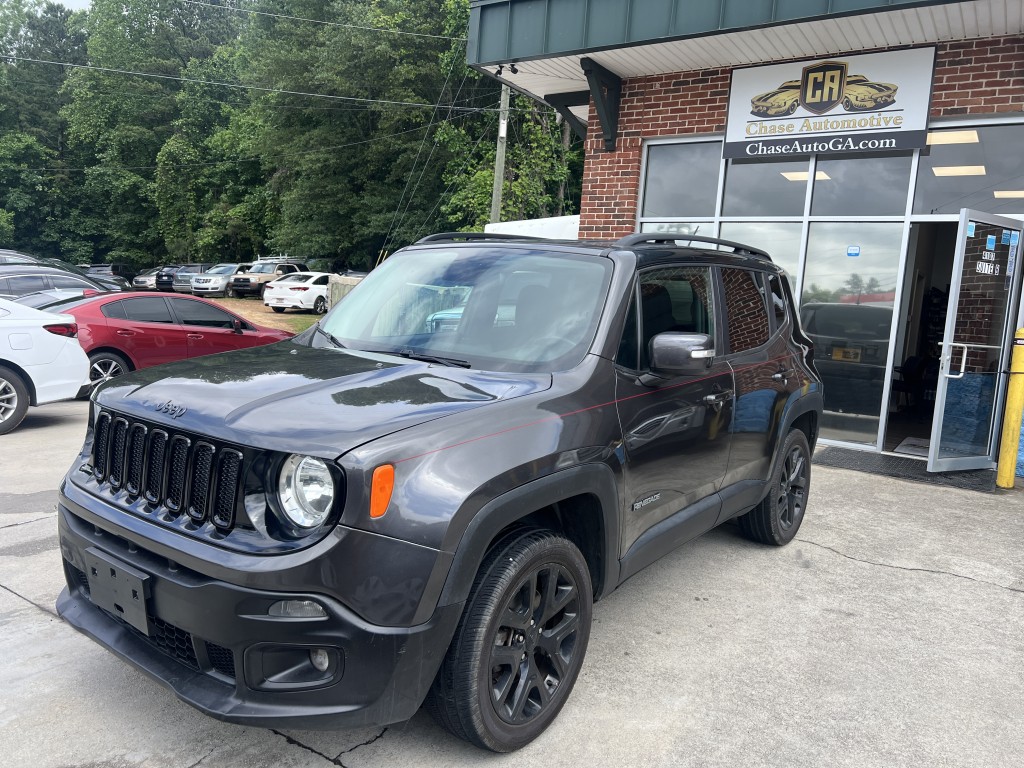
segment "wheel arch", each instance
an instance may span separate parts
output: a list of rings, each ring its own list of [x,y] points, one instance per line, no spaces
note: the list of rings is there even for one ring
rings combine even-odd
[[[0,366],[6,367],[19,375],[29,392],[30,399],[29,400],[31,406],[37,406],[37,396],[35,384],[32,378],[23,367],[5,358],[0,358]]]
[[[618,582],[618,556],[619,516],[618,492],[613,471],[605,464],[588,464],[560,471],[520,486],[493,499],[476,513],[459,541],[438,600],[438,605],[465,602],[480,565],[493,545],[514,529],[534,527],[551,529],[566,536],[581,550],[590,571],[595,601],[615,588]]]

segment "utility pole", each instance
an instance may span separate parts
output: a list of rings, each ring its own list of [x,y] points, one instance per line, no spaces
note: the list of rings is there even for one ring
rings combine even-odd
[[[490,223],[496,223],[500,221],[501,213],[502,191],[505,168],[505,161],[510,88],[507,84],[502,84],[500,106],[500,118],[496,152],[490,219]]]

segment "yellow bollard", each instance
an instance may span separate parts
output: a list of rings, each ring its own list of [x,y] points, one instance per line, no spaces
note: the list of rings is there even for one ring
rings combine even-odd
[[[1016,330],[1012,351],[1011,362],[997,472],[996,484],[999,488],[1012,489],[1014,485],[1022,418],[1024,414],[1024,328]]]

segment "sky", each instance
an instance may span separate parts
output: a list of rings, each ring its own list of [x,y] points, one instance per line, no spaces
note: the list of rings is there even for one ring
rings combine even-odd
[[[87,9],[91,4],[92,0],[55,0],[58,2],[68,8],[74,10]]]

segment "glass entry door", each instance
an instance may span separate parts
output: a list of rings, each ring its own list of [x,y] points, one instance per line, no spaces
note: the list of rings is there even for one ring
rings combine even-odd
[[[998,421],[1005,392],[1010,326],[1009,310],[1014,304],[1022,222],[964,209],[961,214],[953,266],[928,459],[928,470],[933,472],[995,467],[999,425]]]

